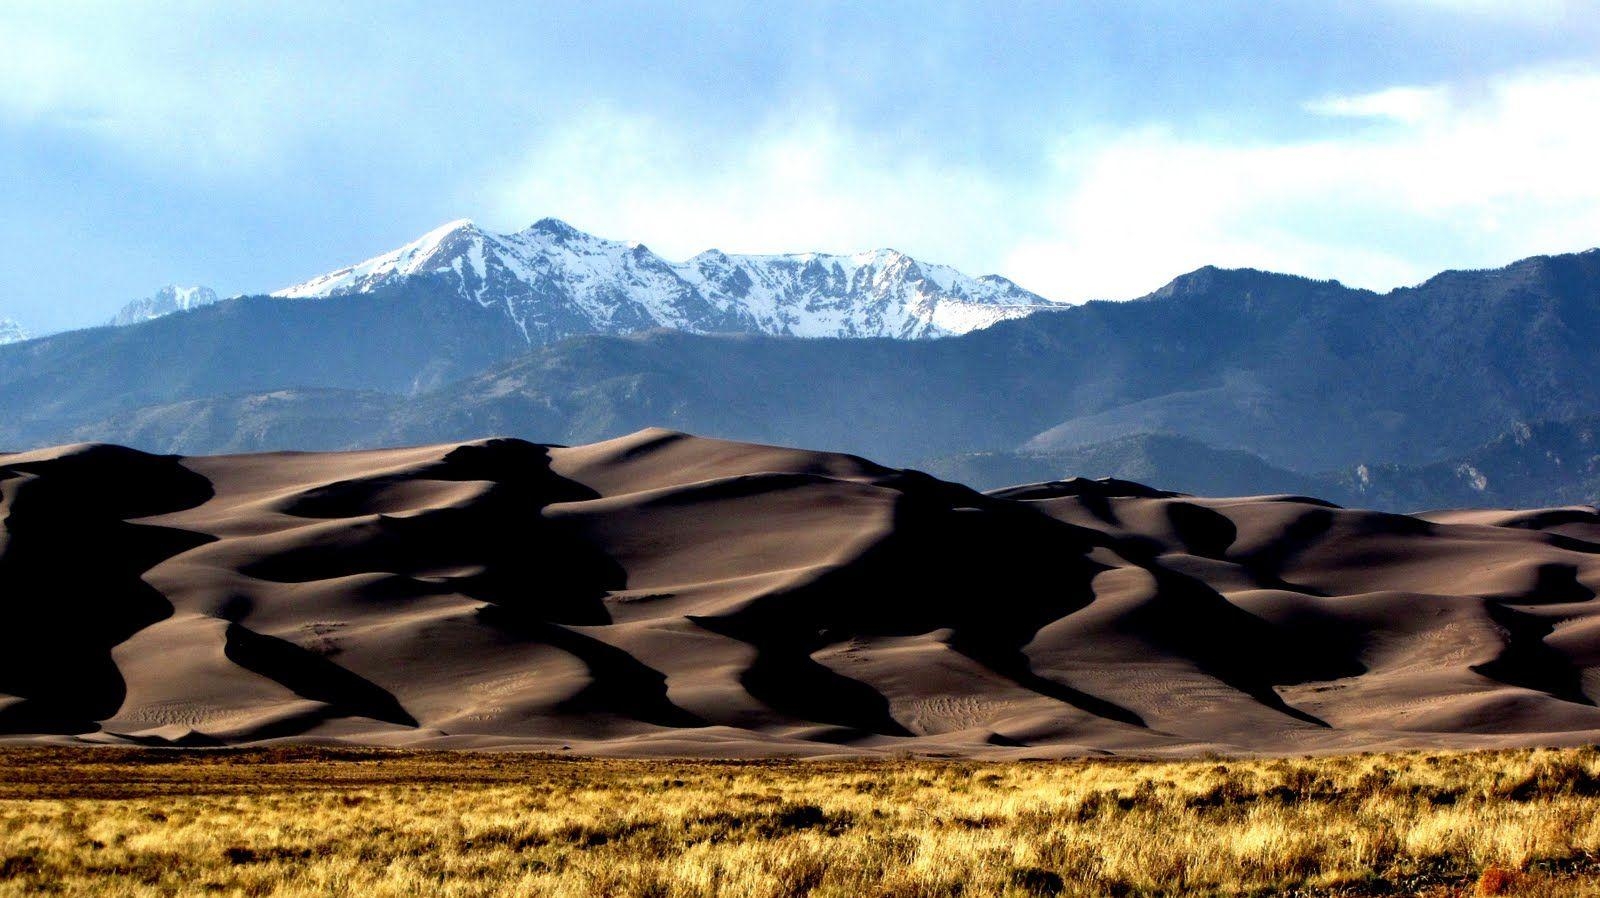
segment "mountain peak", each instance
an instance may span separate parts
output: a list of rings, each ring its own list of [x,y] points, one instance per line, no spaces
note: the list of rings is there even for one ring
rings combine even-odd
[[[544,235],[560,239],[572,239],[589,236],[583,232],[558,218],[546,217],[538,220],[526,228],[523,233],[532,233]]]
[[[481,236],[484,232],[480,230],[472,219],[460,218],[445,223],[431,230],[415,240],[390,253],[376,258],[383,258],[388,255],[405,255],[409,257],[426,256],[448,241],[452,238],[461,237],[470,239]]]
[[[0,345],[25,341],[29,339],[29,335],[15,320],[0,316]]]
[[[1150,299],[1181,299],[1207,296],[1252,297],[1262,290],[1271,295],[1283,290],[1300,291],[1310,288],[1350,290],[1336,280],[1320,280],[1297,275],[1246,268],[1223,268],[1213,265],[1207,265],[1178,276],[1146,297]]]
[[[473,247],[477,248],[476,258],[481,259],[481,249],[488,236],[469,219],[462,218],[447,222],[399,248],[293,286],[274,291],[271,296],[288,299],[317,298],[368,292],[375,288],[404,278],[434,273],[455,263],[459,272],[460,259],[473,255]]]
[[[423,239],[435,236],[442,236],[461,231],[477,231],[478,229],[473,219],[467,218],[460,218],[445,223],[426,234]]]
[[[1600,270],[1600,247],[1574,253],[1530,256],[1493,269],[1470,269],[1448,270],[1435,275],[1421,284],[1419,288],[1447,288],[1456,285],[1476,282],[1489,289],[1500,292],[1514,291],[1538,285],[1548,288],[1564,283],[1577,287]]]
[[[219,297],[211,288],[203,286],[185,286],[173,284],[161,288],[151,296],[131,301],[120,309],[110,322],[113,326],[126,326],[150,320],[174,313],[216,303]]]

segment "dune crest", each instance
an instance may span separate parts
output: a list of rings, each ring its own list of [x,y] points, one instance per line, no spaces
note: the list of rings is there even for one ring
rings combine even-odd
[[[90,444],[0,456],[0,730],[6,738],[212,746],[289,739],[439,747],[523,747],[598,753],[745,756],[894,752],[1040,757],[1092,753],[1287,752],[1591,742],[1600,739],[1600,514],[1588,508],[1403,516],[1348,510],[1293,495],[1207,500],[1122,482],[1068,481],[984,493],[851,456],[735,443],[653,429],[591,446],[559,448],[506,439],[392,450],[177,458]]]

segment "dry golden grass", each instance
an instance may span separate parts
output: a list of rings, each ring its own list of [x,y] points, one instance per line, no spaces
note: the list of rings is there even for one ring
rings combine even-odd
[[[0,896],[47,893],[68,895],[675,896],[1372,895],[1384,894],[1600,896],[1600,752],[1592,749],[1362,756],[1291,760],[1156,762],[973,763],[928,761],[749,763],[577,760],[512,755],[300,750],[214,753],[13,748],[0,754]]]

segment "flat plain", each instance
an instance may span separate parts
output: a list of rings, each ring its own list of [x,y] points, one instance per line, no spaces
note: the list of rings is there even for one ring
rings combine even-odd
[[[0,895],[91,895],[652,896],[1411,895],[1600,895],[1600,751],[1591,748],[1350,755],[1308,758],[991,762],[924,758],[734,762],[575,758],[531,754],[292,748],[190,751],[49,747],[6,749],[0,756]]]

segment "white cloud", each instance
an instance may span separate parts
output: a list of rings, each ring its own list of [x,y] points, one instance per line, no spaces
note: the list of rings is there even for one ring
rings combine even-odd
[[[850,133],[825,113],[783,115],[759,135],[692,139],[670,122],[602,110],[546,136],[493,204],[497,226],[514,227],[553,214],[601,235],[640,240],[677,259],[713,246],[732,252],[847,251],[887,245],[978,273],[999,272],[1051,298],[1074,300],[1139,296],[1182,272],[1207,264],[1287,271],[1380,289],[1416,282],[1443,268],[1498,265],[1531,254],[1600,245],[1600,179],[1593,174],[1600,147],[1600,73],[1578,70],[1519,73],[1475,85],[1399,86],[1370,94],[1319,98],[1304,107],[1325,121],[1331,132],[1313,139],[1274,141],[1196,139],[1161,127],[1064,139],[1051,150],[1044,175],[949,165],[901,146],[875,144]]]
[[[378,64],[404,58],[428,34],[360,30],[355,12],[334,4],[219,4],[185,0],[154,4],[54,0],[0,5],[0,120],[35,130],[66,133],[88,147],[105,148],[167,174],[283,173],[307,160],[302,154],[321,154],[320,163],[344,144],[379,130],[397,144],[410,133],[393,126],[402,113],[421,113],[422,99],[409,92],[414,80],[429,76],[412,68],[383,67]]]
[[[1374,116],[1387,120],[1385,127],[1355,127],[1316,139],[1276,142],[1203,142],[1156,128],[1085,144],[1064,143],[1056,155],[1059,187],[1051,194],[1049,231],[1023,239],[1000,267],[1037,290],[1068,298],[1136,296],[1180,272],[1204,264],[1272,268],[1382,289],[1416,281],[1442,268],[1496,265],[1527,255],[1600,245],[1600,179],[1594,175],[1600,144],[1600,73],[1567,70],[1521,73],[1482,85],[1470,101],[1444,102],[1444,87],[1403,88],[1363,96],[1323,99],[1312,107],[1335,116]]]
[[[118,149],[169,165],[177,161],[194,168],[218,168],[269,161],[277,145],[268,139],[278,123],[295,120],[290,107],[297,95],[283,88],[284,69],[268,66],[250,67],[238,58],[211,56],[179,27],[174,18],[125,16],[110,8],[83,15],[79,28],[63,29],[47,15],[34,19],[13,8],[0,29],[0,115],[14,121],[85,135]]]
[[[1438,116],[1448,108],[1449,92],[1440,86],[1427,87],[1405,86],[1391,88],[1367,94],[1329,97],[1307,103],[1304,108],[1318,115],[1386,119],[1413,125]]]
[[[512,228],[549,214],[606,237],[640,240],[668,258],[683,258],[713,247],[733,252],[852,251],[889,245],[924,257],[977,268],[1001,256],[1007,229],[990,225],[1007,219],[1010,199],[983,171],[947,166],[897,147],[877,146],[845,130],[826,112],[777,117],[768,128],[754,135],[692,135],[651,117],[598,109],[547,136],[532,150],[508,188],[492,197],[494,224]]]

